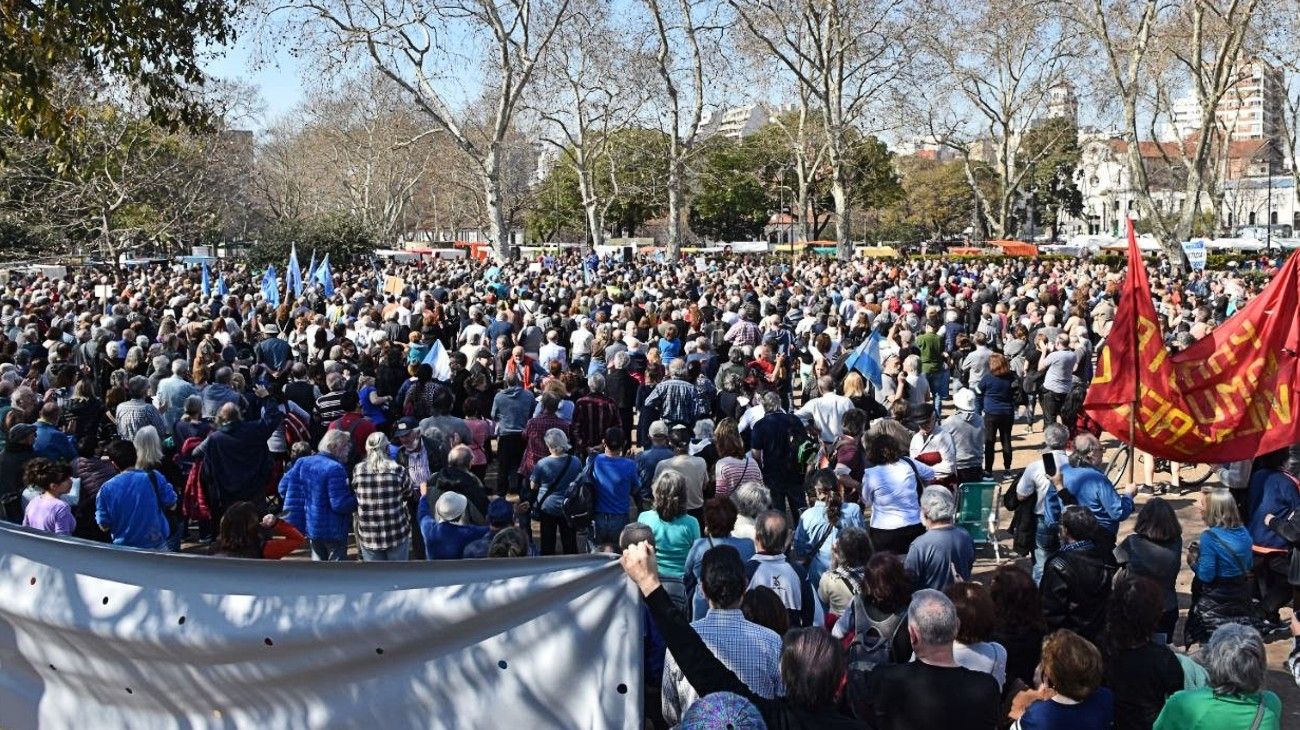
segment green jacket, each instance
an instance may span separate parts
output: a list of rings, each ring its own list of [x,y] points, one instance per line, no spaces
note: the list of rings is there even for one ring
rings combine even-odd
[[[1215,695],[1209,687],[1179,691],[1169,698],[1153,726],[1153,730],[1221,730],[1229,728],[1247,730],[1251,729],[1261,701],[1264,707],[1262,719],[1258,726],[1259,730],[1280,730],[1281,701],[1275,693],[1268,691],[1252,695]]]

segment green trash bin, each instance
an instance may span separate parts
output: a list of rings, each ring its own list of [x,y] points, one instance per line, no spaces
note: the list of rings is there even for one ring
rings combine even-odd
[[[989,518],[993,514],[997,487],[996,482],[971,482],[959,485],[956,496],[958,510],[956,524],[966,529],[977,546],[988,544],[992,537],[989,531]]]

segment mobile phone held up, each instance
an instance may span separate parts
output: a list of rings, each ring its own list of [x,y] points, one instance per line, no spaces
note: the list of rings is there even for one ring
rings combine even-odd
[[[1043,455],[1044,472],[1049,478],[1054,477],[1057,473],[1058,467],[1056,461],[1055,453],[1049,452]]]

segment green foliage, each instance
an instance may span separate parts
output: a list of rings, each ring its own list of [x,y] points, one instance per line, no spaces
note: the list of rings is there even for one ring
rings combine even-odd
[[[855,204],[865,209],[880,209],[903,200],[904,189],[893,163],[894,155],[882,141],[872,136],[859,140],[852,148],[848,162],[849,177],[848,182],[852,198]]]
[[[250,248],[249,261],[255,271],[264,268],[268,263],[273,264],[280,270],[285,267],[292,245],[296,243],[300,264],[305,268],[314,249],[318,262],[328,253],[332,264],[341,264],[361,255],[372,254],[377,244],[373,232],[365,228],[356,217],[341,212],[337,212],[300,220],[282,221],[270,227],[263,238]]]
[[[526,217],[526,232],[528,240],[536,242],[549,242],[561,238],[567,240],[581,240],[585,226],[585,214],[582,203],[576,170],[570,165],[562,163],[556,165],[538,187],[535,193],[534,202]]]
[[[1066,118],[1053,118],[1027,132],[1021,146],[1021,156],[1031,167],[1022,188],[1033,192],[1032,202],[1036,219],[1053,227],[1061,215],[1079,216],[1084,208],[1082,194],[1075,183],[1074,176],[1081,158],[1077,126]]]
[[[759,175],[767,161],[762,146],[745,141],[737,142],[727,138],[709,140],[698,174],[698,180],[691,207],[690,220],[692,231],[714,240],[752,240],[761,237],[771,212],[778,205]]]
[[[14,129],[20,135],[59,141],[67,129],[65,109],[57,94],[60,77],[70,69],[78,69],[90,78],[116,80],[141,89],[148,100],[148,118],[154,123],[173,130],[181,125],[199,126],[209,121],[205,106],[190,92],[205,81],[198,57],[203,46],[224,44],[234,39],[232,19],[238,5],[237,0],[87,0],[83,2],[28,2],[20,0],[0,3],[0,124]]]
[[[976,196],[971,192],[961,161],[938,161],[914,157],[898,159],[896,163],[900,179],[900,194],[881,213],[882,226],[888,230],[899,230],[898,234],[887,236],[882,232],[880,239],[916,242],[928,238],[950,238],[956,236],[969,225]]]

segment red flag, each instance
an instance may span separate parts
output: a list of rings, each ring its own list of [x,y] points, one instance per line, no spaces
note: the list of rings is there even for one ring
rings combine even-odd
[[[1136,447],[1156,456],[1184,462],[1221,463],[1246,459],[1300,442],[1300,417],[1294,392],[1298,381],[1297,356],[1300,346],[1300,256],[1293,256],[1262,292],[1222,325],[1181,353],[1171,356],[1164,343],[1131,220],[1128,227],[1128,269],[1112,329],[1102,350],[1084,406],[1090,416],[1123,442],[1129,442],[1129,414],[1137,403]]]

